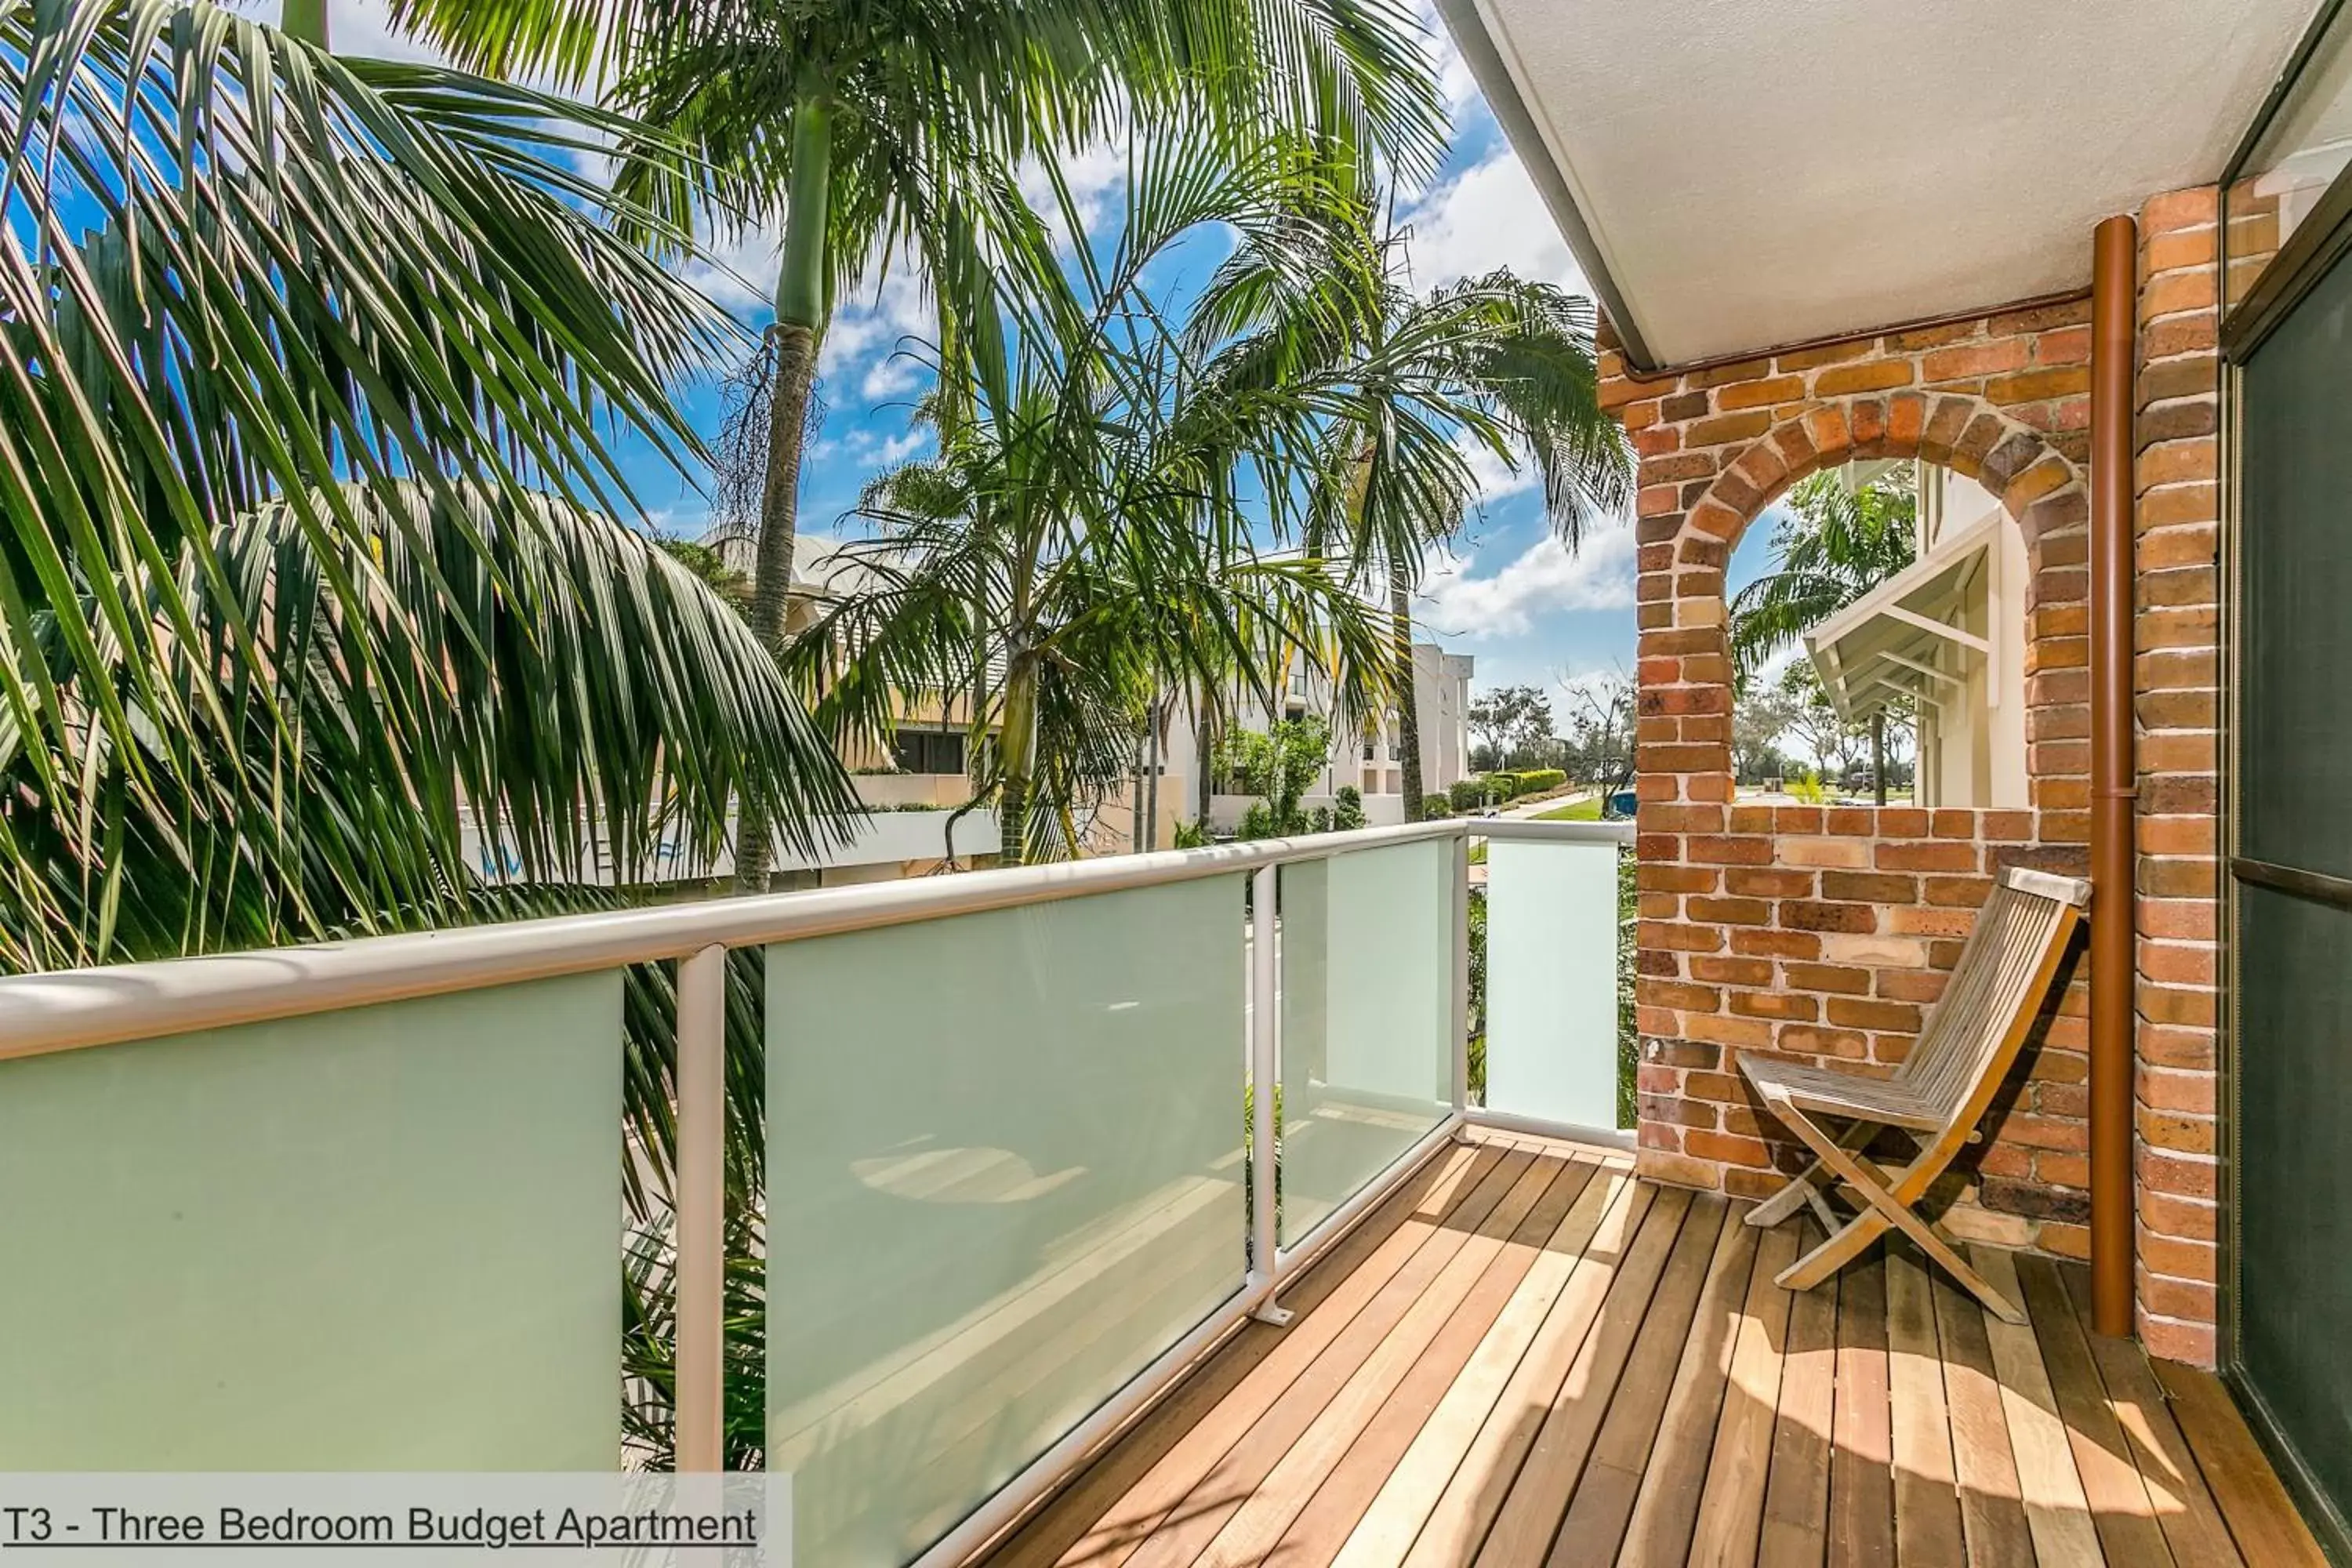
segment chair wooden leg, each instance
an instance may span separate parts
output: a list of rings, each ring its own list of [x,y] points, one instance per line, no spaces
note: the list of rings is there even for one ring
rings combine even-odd
[[[1834,1186],[1835,1179],[1822,1161],[1816,1159],[1803,1173],[1790,1180],[1781,1190],[1753,1206],[1745,1217],[1746,1225],[1768,1228],[1793,1215],[1809,1203],[1808,1188],[1817,1184],[1824,1187]],[[1837,1135],[1841,1147],[1858,1148],[1878,1131],[1881,1124],[1855,1120]]]
[[[1852,1154],[1815,1121],[1784,1102],[1770,1108],[1805,1141],[1841,1181],[1869,1205],[1853,1221],[1775,1278],[1777,1282],[1790,1289],[1809,1289],[1825,1279],[1893,1226],[1900,1229],[2004,1322],[2025,1324],[2026,1313],[1982,1279],[1926,1220],[1913,1212],[1871,1163]],[[1897,1185],[1921,1192],[1938,1172],[1923,1168],[1924,1156],[1904,1171]]]

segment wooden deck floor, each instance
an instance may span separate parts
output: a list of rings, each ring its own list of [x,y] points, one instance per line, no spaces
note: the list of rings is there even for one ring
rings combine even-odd
[[[1215,1568],[1276,1563],[1286,1568],[1704,1563],[1778,1565],[2324,1564],[2324,1561],[2218,1382],[2086,1331],[2086,1279],[2074,1268],[1978,1248],[1979,1268],[2030,1303],[2032,1328],[2004,1325],[1903,1249],[1850,1269],[1832,1287],[1795,1296],[1771,1279],[1807,1242],[1795,1224],[1767,1232],[1738,1224],[1744,1205],[1634,1181],[1621,1156],[1500,1137],[1443,1154],[1286,1292],[1289,1326],[1248,1325],[991,1555],[989,1568]]]

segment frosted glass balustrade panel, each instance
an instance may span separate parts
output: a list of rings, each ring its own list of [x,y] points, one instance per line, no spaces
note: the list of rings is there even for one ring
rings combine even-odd
[[[768,951],[769,1468],[793,1473],[795,1561],[803,1568],[871,1568],[910,1562],[1239,1289],[1244,1269],[1243,881],[1223,877],[776,945]]]
[[[1455,936],[1454,930],[1456,843],[1442,838],[1284,865],[1280,869],[1281,1244],[1289,1247],[1419,1142],[1451,1112]]]
[[[1497,841],[1489,841],[1487,862],[1486,1105],[1497,1111],[1588,1129],[1609,1130],[1618,1127],[1618,847],[1613,843]]]
[[[541,982],[0,1063],[0,1470],[611,1470],[619,1461],[621,976],[614,973]]]

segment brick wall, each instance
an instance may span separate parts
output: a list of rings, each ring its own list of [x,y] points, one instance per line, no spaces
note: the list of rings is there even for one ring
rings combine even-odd
[[[1762,1197],[1804,1163],[1804,1152],[1758,1110],[1737,1069],[1738,1056],[1752,1052],[1889,1069],[1910,1050],[1926,1005],[1938,996],[1996,871],[2013,863],[2080,871],[2081,847],[2048,845],[2033,811],[1733,805],[1720,832],[1643,836],[1640,851],[1641,1166],[1654,1178]],[[1932,1196],[1956,1235],[2085,1256],[2085,993],[2071,984],[2038,1047],[1993,1106],[1994,1137],[1965,1156]]]
[[[2217,1259],[2217,1055],[2220,861],[2219,782],[2219,268],[2216,192],[2209,188],[2156,197],[2140,215],[2139,359],[2136,417],[2137,917],[2138,1301],[2140,1335],[2156,1353],[2205,1364],[2213,1361]]]
[[[1639,521],[1641,1166],[1657,1179],[1758,1195],[1802,1163],[1802,1150],[1757,1108],[1736,1069],[1748,1051],[1890,1071],[1912,1046],[1923,1007],[1938,994],[1995,871],[2013,862],[2084,875],[2088,828],[2087,531],[2088,304],[2085,299],[1642,381],[1605,352],[1603,398],[1618,411],[1642,458]],[[1763,807],[1734,804],[1723,571],[1746,526],[1800,479],[1853,458],[1916,455],[1977,479],[2019,522],[2029,555],[2026,675],[2030,811]],[[2142,885],[2135,923],[2139,943],[2142,1320],[2153,1349],[2189,1360],[2211,1360],[2215,755],[2213,261],[2210,192],[2154,199],[2144,216],[2138,558]],[[1969,1151],[1934,1197],[1956,1234],[2082,1257],[2087,1246],[2086,955],[2076,953],[2068,985],[2024,1065],[1994,1105],[1988,1140]]]

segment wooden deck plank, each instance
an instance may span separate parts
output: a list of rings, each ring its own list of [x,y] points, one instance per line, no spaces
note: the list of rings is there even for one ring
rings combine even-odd
[[[1915,1247],[1890,1242],[1885,1260],[1890,1408],[1896,1559],[1907,1568],[1963,1568],[1967,1553],[1953,1460],[1951,1424],[1946,1400],[1943,1360],[1927,1263]]]
[[[1360,1357],[1434,1275],[1460,1238],[1459,1223],[1475,1223],[1500,1195],[1511,1151],[1490,1146],[1477,1150],[1466,1164],[1449,1166],[1449,1176],[1363,1267],[1336,1289],[1329,1307],[1273,1332],[1278,1343],[1228,1399],[1213,1407],[1139,1483],[1056,1560],[1066,1567],[1119,1568],[1197,1489],[1206,1484],[1273,1412],[1290,1403],[1283,1416],[1302,1428],[1320,1402],[1312,1394],[1291,1399],[1301,1380],[1316,1371],[1334,1347],[1348,1342],[1340,1355]],[[1324,1398],[1341,1380],[1328,1373]]]
[[[1834,1282],[1792,1296],[1759,1551],[1759,1568],[1822,1568],[1825,1559],[1830,1488],[1830,1438],[1834,1411],[1838,1291]],[[1823,1239],[1820,1227],[1808,1216],[1801,1222],[1800,1255]]]
[[[2245,1568],[2240,1554],[2143,1349],[2136,1342],[2102,1336],[2092,1327],[2089,1270],[2075,1266],[2062,1270],[2062,1279],[2099,1373],[2109,1406],[2130,1445],[2133,1457],[2179,1568]]]
[[[2032,1546],[1981,1306],[1939,1268],[1930,1277],[1944,1363],[1947,1405],[1952,1425],[1956,1478],[1970,1568],[2002,1568],[2032,1561]]]
[[[1360,1434],[1370,1426],[1470,1293],[1504,1245],[1566,1168],[1565,1162],[1545,1158],[1529,1160],[1501,1199],[1454,1251],[1444,1267],[1296,1437],[1283,1444],[1279,1457],[1252,1481],[1196,1555],[1155,1557],[1156,1563],[1194,1563],[1200,1568],[1234,1568],[1263,1563]],[[1168,1538],[1181,1551],[1186,1533],[1179,1531]],[[1202,1510],[1193,1520],[1213,1517],[1213,1510]]]
[[[1988,1314],[1985,1324],[2036,1558],[2042,1568],[2072,1568],[2102,1563],[2104,1557],[2069,1440],[2032,1324],[2013,1324]],[[2013,1255],[2002,1249],[1971,1244],[1967,1256],[1989,1285],[2012,1302],[2021,1299]]]
[[[1622,1382],[1589,1471],[1613,1472],[1637,1479],[1616,1561],[1626,1568],[1682,1563],[1687,1558],[1697,1509],[1759,1242],[1759,1232],[1740,1223],[1742,1205],[1728,1215],[1662,1403],[1647,1365]],[[1584,1489],[1571,1507],[1551,1560],[1556,1568],[1596,1560],[1570,1542],[1572,1528],[1599,1535],[1616,1511],[1615,1493],[1606,1486],[1593,1493],[1599,1506],[1580,1521]],[[1618,1425],[1620,1409],[1630,1418]]]
[[[1892,1562],[1894,1547],[1890,1416],[1883,1259],[1874,1257],[1843,1271],[1838,1281],[1839,1302],[1827,1561],[1830,1568],[1877,1568]]]
[[[1550,1353],[1556,1388],[1602,1298],[1617,1258],[1631,1239],[1654,1189],[1633,1179],[1628,1166],[1612,1166],[1595,1175],[1526,1276],[1510,1301],[1391,1473],[1335,1559],[1338,1568],[1399,1568],[1427,1528],[1441,1528],[1441,1507],[1455,1477],[1480,1456],[1480,1438],[1492,1430],[1502,1444],[1516,1428],[1532,1441],[1534,1423],[1495,1418],[1507,1406],[1526,1410],[1529,1402],[1512,1397],[1531,1361]],[[1456,1542],[1454,1562],[1465,1560],[1476,1545]],[[1528,1377],[1543,1375],[1540,1364]]]
[[[1430,1161],[1285,1292],[1296,1317],[1287,1342],[1282,1331],[1262,1323],[1247,1324],[1135,1422],[1126,1434],[997,1548],[991,1557],[992,1568],[1048,1568],[1100,1527],[1116,1533],[1120,1502],[1232,1399],[1243,1409],[1271,1380],[1261,1376],[1254,1389],[1244,1384],[1285,1342],[1304,1346],[1336,1333],[1459,1196],[1475,1184],[1470,1174],[1486,1152],[1459,1146]]]
[[[2169,1362],[2150,1362],[2171,1403],[2172,1410],[2244,1560],[2262,1568],[2322,1568],[2325,1557],[2224,1386],[2210,1373]]]
[[[1692,1211],[1689,1191],[1643,1186],[1655,1194],[1644,1212],[1629,1207],[1620,1260],[1605,1269],[1578,1269],[1578,1279],[1545,1323],[1545,1332],[1507,1388],[1405,1560],[1407,1568],[1459,1568],[1467,1561],[1520,1568],[1543,1561],[1617,1380]]]
[[[1633,1256],[1605,1300],[1600,1320],[1580,1349],[1475,1559],[1479,1568],[1530,1568],[1546,1561],[1564,1510],[1580,1479],[1613,1399],[1647,1324],[1665,1319],[1687,1323],[1726,1207],[1720,1199],[1669,1194],[1655,1204]],[[1671,1249],[1662,1255],[1651,1249],[1659,1241]]]
[[[1432,1339],[1283,1535],[1270,1555],[1290,1568],[1328,1568],[1472,1359],[1587,1191],[1598,1168],[1592,1162],[1576,1162],[1559,1174]],[[1599,1215],[1592,1214],[1580,1224],[1588,1237]]]
[[[1763,1508],[1781,1390],[1788,1327],[1794,1293],[1778,1284],[1774,1277],[1798,1256],[1799,1226],[1791,1221],[1766,1233],[1759,1242],[1736,1332],[1736,1340],[1687,1560],[1705,1568],[1752,1568],[1758,1558]]]
[[[2029,1308],[2028,1325],[2002,1325],[1901,1240],[1813,1292],[1783,1292],[1772,1277],[1810,1241],[1811,1220],[1756,1232],[1722,1196],[1642,1184],[1616,1153],[1483,1136],[1440,1154],[1285,1291],[1290,1326],[1244,1325],[983,1562],[991,1568],[1520,1568],[1692,1563],[1741,1568],[2004,1568],[2102,1563],[2177,1568],[2325,1567],[2316,1546],[2220,1384],[2088,1331],[2084,1272],[2057,1261],[1973,1248],[1975,1267]],[[1013,1401],[1049,1363],[1032,1338],[1005,1337],[1001,1358],[955,1373]],[[1126,1259],[1138,1295],[1157,1277],[1188,1278],[1192,1242]],[[1071,1321],[1079,1353],[1107,1353],[1128,1321],[1123,1309]]]
[[[2052,1260],[2027,1256],[2015,1260],[2018,1277],[2096,1531],[2108,1563],[2171,1568],[2173,1554],[2126,1438],[2108,1402],[2072,1302]]]

